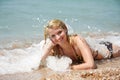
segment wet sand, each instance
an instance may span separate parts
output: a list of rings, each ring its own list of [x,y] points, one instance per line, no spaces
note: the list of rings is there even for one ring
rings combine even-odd
[[[51,70],[47,68],[42,68],[42,69],[31,72],[21,73],[10,74],[0,75],[0,80],[120,80],[120,57],[118,57],[116,58],[104,60],[95,61],[97,65],[98,68],[97,69],[87,70],[72,70],[65,72],[56,72]]]

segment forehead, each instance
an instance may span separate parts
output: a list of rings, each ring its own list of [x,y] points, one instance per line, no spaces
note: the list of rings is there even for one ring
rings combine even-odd
[[[59,31],[63,31],[63,29],[59,28],[58,29],[56,28],[51,29],[53,28],[49,28],[48,30],[48,34],[51,35],[58,33]]]

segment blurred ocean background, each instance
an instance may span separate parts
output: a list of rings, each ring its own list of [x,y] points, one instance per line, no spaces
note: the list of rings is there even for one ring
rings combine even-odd
[[[2,74],[7,73],[11,73],[19,71],[27,71],[31,70],[31,68],[35,67],[35,62],[33,61],[39,60],[38,55],[35,55],[35,53],[40,53],[39,46],[40,48],[39,43],[43,38],[43,27],[47,22],[48,21],[52,19],[59,19],[64,21],[69,27],[70,34],[71,33],[77,33],[81,34],[86,33],[84,34],[93,33],[101,33],[99,34],[106,33],[119,34],[120,30],[120,0],[0,0],[0,56],[0,73]],[[120,38],[114,38],[116,39],[120,39]],[[28,61],[30,60],[34,62],[32,62]],[[29,56],[29,57],[26,56],[30,55]]]
[[[0,39],[9,38],[14,38],[18,37],[23,38],[27,38],[32,37],[39,36],[43,35],[43,29],[44,23],[45,25],[47,21],[55,18],[60,19],[66,22],[76,33],[85,32],[107,32],[111,31],[116,32],[120,32],[120,0],[73,0],[75,1],[71,0],[0,0]]]

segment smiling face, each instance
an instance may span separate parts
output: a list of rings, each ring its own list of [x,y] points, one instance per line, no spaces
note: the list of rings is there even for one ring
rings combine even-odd
[[[67,37],[68,33],[67,27],[66,27],[65,23],[62,22],[62,21],[56,19],[52,20],[51,20],[45,28],[44,34],[45,38],[45,41],[48,36],[53,42],[57,44],[61,44],[62,43],[68,39]]]
[[[49,38],[56,44],[61,44],[65,42],[66,40],[67,42],[67,38],[66,31],[67,30],[61,29],[57,28],[59,29],[48,29]]]

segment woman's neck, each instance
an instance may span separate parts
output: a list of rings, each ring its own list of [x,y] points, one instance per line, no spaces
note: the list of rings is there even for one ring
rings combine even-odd
[[[70,47],[70,43],[67,41],[64,43],[58,45],[61,47],[64,51],[64,49],[68,49]]]
[[[70,39],[67,39],[62,43],[58,45],[63,49],[67,49],[71,46],[69,40]]]

